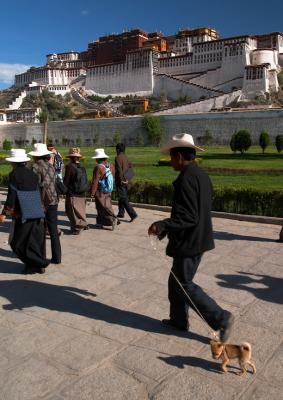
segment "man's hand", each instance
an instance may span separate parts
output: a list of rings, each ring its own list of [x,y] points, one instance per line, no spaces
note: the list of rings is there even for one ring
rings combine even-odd
[[[0,214],[0,223],[3,223],[5,220],[6,219],[6,215],[2,214]]]
[[[148,229],[148,235],[153,235],[157,236],[158,235],[157,230],[157,228],[154,222]]]

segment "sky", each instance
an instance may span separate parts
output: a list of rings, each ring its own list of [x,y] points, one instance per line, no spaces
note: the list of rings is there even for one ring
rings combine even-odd
[[[86,50],[88,43],[105,34],[118,33],[131,28],[140,28],[146,31],[160,31],[166,35],[176,33],[178,29],[187,27],[192,28],[207,26],[217,30],[222,38],[246,34],[259,34],[277,31],[283,32],[283,0],[260,1],[256,0],[240,0],[234,1],[212,0],[141,0],[98,0],[20,0],[8,1],[0,0],[0,89],[12,86],[15,73],[23,72],[31,66],[45,65],[46,59],[46,54],[70,51],[81,51]]]

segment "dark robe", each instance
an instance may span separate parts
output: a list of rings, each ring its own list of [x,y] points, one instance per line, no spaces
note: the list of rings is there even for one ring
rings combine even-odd
[[[49,262],[46,258],[45,235],[44,220],[40,219],[33,219],[22,222],[21,216],[21,212],[16,192],[10,188],[11,184],[19,190],[32,191],[38,189],[38,176],[32,171],[20,163],[9,175],[9,185],[7,198],[2,213],[9,216],[12,216],[14,224],[14,229],[10,239],[10,244],[12,249],[20,260],[24,263],[27,268],[40,269],[48,266]]]

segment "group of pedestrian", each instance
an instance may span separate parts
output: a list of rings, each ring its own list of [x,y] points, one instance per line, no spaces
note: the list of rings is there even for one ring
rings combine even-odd
[[[126,210],[132,221],[138,216],[129,203],[127,193],[128,181],[125,176],[126,172],[130,169],[130,164],[125,153],[125,146],[121,142],[117,146],[117,156],[114,163],[119,169],[115,174],[115,166],[109,163],[109,158],[103,149],[96,149],[93,158],[97,161],[93,173],[93,178],[89,188],[86,171],[81,162],[82,155],[78,147],[70,149],[68,154],[69,162],[65,168],[65,173],[63,178],[63,169],[64,163],[62,157],[52,144],[48,145],[41,143],[35,143],[33,151],[28,153],[23,149],[11,149],[11,157],[5,158],[12,164],[12,171],[9,175],[8,195],[0,217],[0,222],[4,221],[7,215],[12,217],[12,227],[9,242],[13,251],[25,265],[24,274],[43,273],[50,263],[60,264],[62,259],[60,237],[63,232],[58,227],[58,206],[60,194],[65,194],[65,211],[70,223],[71,234],[78,235],[84,230],[89,229],[86,217],[86,193],[90,192],[91,196],[95,201],[97,212],[97,227],[110,226],[113,231]],[[117,183],[119,203],[119,212],[116,217],[113,209],[111,198],[114,187],[115,178]],[[50,236],[52,257],[49,261],[46,257],[46,235]],[[28,156],[33,156],[33,163],[32,168],[27,168],[27,163],[31,160]],[[118,160],[123,154],[122,161]]]
[[[196,163],[196,151],[203,151],[195,144],[191,134],[176,134],[168,144],[162,148],[162,152],[170,155],[172,167],[180,173],[173,183],[174,192],[170,217],[153,223],[148,229],[148,234],[156,236],[160,240],[167,236],[168,240],[166,254],[174,259],[168,282],[168,295],[170,306],[169,318],[162,320],[163,325],[172,329],[189,331],[189,309],[191,308],[201,316],[213,330],[218,331],[221,342],[228,340],[235,318],[229,311],[223,309],[196,284],[193,280],[204,253],[214,248],[211,213],[212,197],[212,184],[207,174]],[[49,263],[45,256],[44,243],[44,225],[40,217],[24,220],[19,206],[20,202],[16,191],[35,193],[41,186],[41,197],[46,187],[46,193],[51,199],[45,210],[45,221],[51,237],[52,257],[51,261],[60,263],[61,251],[57,223],[57,215],[58,197],[56,193],[56,183],[55,168],[51,167],[50,157],[43,144],[37,144],[34,151],[29,153],[34,157],[33,170],[27,169],[26,162],[30,160],[22,149],[12,150],[11,155],[7,160],[12,163],[13,169],[9,176],[8,196],[0,219],[1,223],[7,214],[14,217],[14,231],[10,243],[13,250],[26,265],[26,271],[37,269],[40,273]],[[109,158],[103,149],[96,149],[93,157],[96,161],[90,191],[91,197],[95,199],[97,214],[97,225],[102,226],[111,226],[113,230],[121,217],[123,218],[126,210],[132,222],[137,218],[137,214],[129,202],[127,188],[133,174],[132,167],[125,153],[125,146],[120,142],[116,147],[115,167],[109,163]],[[80,162],[82,156],[79,148],[71,148],[69,154],[70,162],[66,167],[63,183],[67,187],[66,202],[66,213],[70,221],[72,233],[77,234],[88,228],[85,211],[85,171]],[[113,176],[115,178],[118,201],[118,215],[114,214],[111,199],[113,187]]]

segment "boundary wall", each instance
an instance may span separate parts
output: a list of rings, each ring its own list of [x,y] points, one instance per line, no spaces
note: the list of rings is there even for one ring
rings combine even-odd
[[[265,129],[268,132],[273,143],[276,135],[283,134],[283,109],[281,110],[271,110],[227,112],[216,112],[192,114],[164,115],[160,116],[162,125],[164,132],[164,140],[177,133],[188,132],[194,136],[196,141],[200,140],[205,134],[208,129],[211,133],[216,143],[223,144],[228,144],[234,131],[240,129],[247,129],[251,134],[253,143],[258,143],[260,132]],[[122,140],[126,141],[128,145],[136,145],[139,137],[143,136],[146,145],[147,132],[142,128],[142,116],[123,118],[125,117],[85,120],[73,120],[48,122],[48,136],[54,143],[61,144],[64,138],[68,138],[74,145],[79,137],[81,145],[86,144],[91,146],[95,146],[95,138],[99,138],[98,145],[113,145],[113,136],[118,133],[121,135]],[[13,141],[13,145],[16,145],[15,140],[24,140],[29,145],[33,140],[42,141],[43,136],[41,124],[31,124],[19,123],[17,124],[4,124],[0,126],[0,147],[6,138]]]

